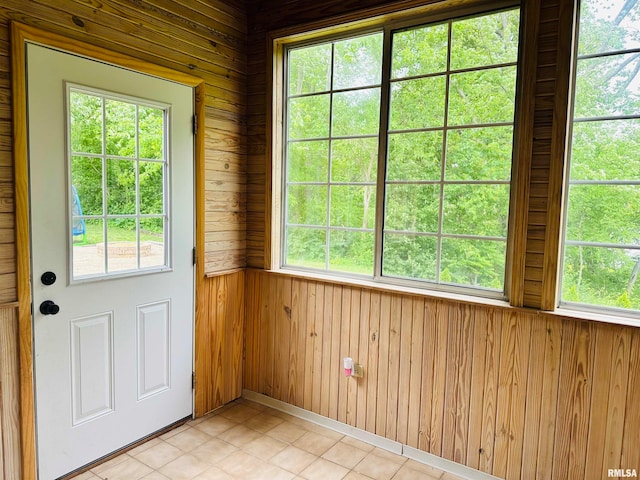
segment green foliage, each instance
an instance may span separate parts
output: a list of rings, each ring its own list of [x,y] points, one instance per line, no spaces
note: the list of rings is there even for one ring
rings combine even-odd
[[[587,182],[634,181],[640,180],[640,159],[637,154],[640,143],[640,122],[636,119],[593,119],[602,116],[640,115],[640,89],[638,85],[638,75],[640,71],[640,56],[637,52],[578,59],[574,116],[577,121],[573,126],[566,232],[568,243],[564,252],[561,297],[563,301],[636,310],[640,309],[640,289],[634,281],[640,255],[638,250],[624,247],[640,244],[640,186],[626,183],[582,183]],[[583,0],[581,6],[579,49],[581,55],[611,52],[640,46],[640,3],[626,3],[632,10],[625,10],[622,2],[600,2],[592,0]],[[577,242],[591,242],[589,246]]]
[[[70,97],[71,182],[76,187],[84,215],[123,215],[152,214],[160,217],[141,220],[140,229],[159,233],[163,232],[164,195],[164,113],[161,109],[114,100],[72,90]],[[127,229],[135,234],[137,226],[135,219],[109,219],[109,228]],[[87,235],[89,244],[93,237]],[[106,203],[106,212],[102,209]]]
[[[511,174],[512,126],[486,126],[485,124],[513,122],[516,67],[507,64],[517,60],[519,16],[517,9],[394,32],[392,38],[389,122],[384,209],[383,274],[452,284],[480,286],[497,290],[503,289],[506,236]],[[371,35],[290,50],[288,57],[288,153],[286,169],[286,264],[356,273],[373,274],[374,238],[378,147],[382,62],[382,34]],[[470,236],[474,238],[447,238],[447,234]],[[451,72],[447,72],[449,50],[451,46]],[[478,71],[454,71],[480,67]],[[331,92],[331,88],[350,90]]]

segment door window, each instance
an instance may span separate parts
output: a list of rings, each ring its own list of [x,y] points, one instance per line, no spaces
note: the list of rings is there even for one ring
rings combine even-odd
[[[129,97],[119,97],[112,94],[82,87],[67,85],[67,100],[70,227],[68,231],[71,256],[72,280],[99,278],[106,276],[141,273],[169,268],[168,253],[167,175],[168,171],[166,140],[168,107]]]

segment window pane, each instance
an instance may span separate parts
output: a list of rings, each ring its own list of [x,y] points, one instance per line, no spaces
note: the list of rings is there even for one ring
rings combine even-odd
[[[300,227],[287,227],[285,235],[286,237],[286,243],[285,264],[291,265],[322,269],[325,269],[326,245],[326,231],[323,229],[316,229]]]
[[[138,260],[137,229],[136,220],[132,218],[111,219],[107,221],[107,240],[108,242],[106,256],[107,254],[108,271],[113,272],[129,270],[134,270],[138,268]]]
[[[331,44],[320,45],[296,49],[292,49],[289,53],[288,71],[289,73],[289,90],[288,94],[291,96],[309,93],[328,91],[330,87],[331,55]]]
[[[631,2],[624,0],[611,0],[604,2],[600,0],[582,0],[580,4],[580,28],[579,51],[580,55],[600,53],[636,48],[640,48],[640,24],[638,20],[640,16],[640,2]]]
[[[509,126],[499,127],[453,129],[449,130],[447,136],[447,153],[445,177],[449,180],[510,180],[511,174],[512,140],[513,128]]]
[[[397,133],[389,135],[388,143],[389,151],[387,162],[387,179],[391,181],[396,180],[438,180],[441,175],[442,151],[442,131],[431,131],[429,132]]]
[[[444,120],[445,94],[445,76],[433,77],[395,82],[391,85],[390,130],[403,130],[443,126]]]
[[[140,220],[140,267],[145,268],[158,267],[166,265],[165,254],[165,241],[164,218],[160,217],[156,218],[144,218]]]
[[[640,55],[635,53],[579,60],[577,67],[577,74],[575,92],[575,118],[626,115],[640,115],[640,78],[638,74],[640,67]]]
[[[297,185],[290,185],[287,190],[287,220],[289,224],[310,225],[326,225],[327,218],[327,186]]]
[[[363,274],[369,276],[373,275],[374,247],[374,234],[369,232],[334,230],[330,230],[329,268],[332,270]]]
[[[640,120],[622,120],[574,123],[573,128],[571,159],[571,180],[640,180],[640,128]]]
[[[139,162],[139,181],[140,203],[140,213],[145,214],[164,214],[164,164],[159,162]]]
[[[442,239],[442,254],[440,282],[475,287],[482,287],[497,290],[503,290],[503,283],[505,267],[506,246],[504,242],[469,239],[446,238]]]
[[[288,154],[287,171],[288,181],[293,182],[326,182],[328,179],[328,156],[329,141],[305,141],[303,142],[290,142],[288,145]]]
[[[373,229],[375,226],[375,206],[376,202],[374,186],[334,186],[331,187],[331,226],[361,228]]]
[[[139,122],[139,135],[140,149],[139,158],[163,160],[164,126],[164,111],[160,109],[148,107],[140,106],[138,110]]]
[[[447,60],[448,25],[440,24],[398,32],[393,35],[392,70],[391,78],[400,78],[442,72],[446,70]]]
[[[614,0],[610,2],[595,2],[591,0],[581,0],[580,9],[578,49],[580,55],[591,55],[591,58],[578,58],[575,70],[575,89],[573,103],[573,117],[575,121],[572,126],[569,168],[569,184],[565,207],[565,230],[561,301],[629,309],[640,309],[639,291],[635,284],[640,268],[640,251],[627,246],[640,245],[640,185],[635,184],[640,178],[640,164],[637,153],[640,142],[640,120],[623,117],[640,115],[640,55],[633,51],[624,51],[640,47],[639,25],[640,5],[634,1]],[[620,52],[607,56],[606,52]],[[604,245],[589,245],[580,243],[592,243]]]
[[[567,229],[566,236],[567,240],[640,245],[640,185],[589,185],[571,185],[569,191],[567,213]]]
[[[516,62],[518,49],[519,10],[511,10],[483,16],[454,21],[452,25],[451,70],[462,69],[506,63]]]
[[[358,135],[375,134],[378,132],[380,104],[380,88],[368,89],[338,93],[334,94],[333,103],[332,135],[337,136]]]
[[[387,186],[385,212],[385,230],[395,230],[415,232],[438,232],[438,218],[440,187],[436,185],[391,184]]]
[[[564,301],[600,306],[618,307],[628,309],[640,309],[640,289],[636,283],[633,274],[636,270],[640,261],[640,251],[615,248],[607,248],[576,246],[566,246],[563,267],[562,290],[562,297]]]
[[[288,122],[289,120],[289,139],[320,138],[328,137],[329,133],[329,105],[330,96],[327,94],[314,96],[289,99]]]
[[[502,289],[504,266],[512,155],[515,82],[518,43],[519,11],[513,10],[470,18],[442,20],[438,24],[411,26],[391,33],[390,58],[384,59],[390,70],[382,71],[383,33],[326,41],[323,56],[317,53],[317,65],[309,66],[312,78],[307,84],[302,59],[309,46],[289,51],[285,113],[286,141],[286,174],[283,212],[284,229],[283,264],[372,275],[373,271],[376,222],[382,221],[382,274],[403,278]],[[501,260],[481,262],[486,271],[438,270],[443,261],[443,242],[454,235],[478,237],[468,243],[481,252],[501,253]],[[383,212],[376,218],[376,187],[380,176],[384,186]],[[378,137],[381,122],[387,125],[386,151],[381,152]],[[389,91],[383,93],[380,85],[389,83]],[[382,111],[388,112],[388,121],[380,118]],[[325,74],[328,61],[330,73],[328,83]],[[465,246],[461,239],[454,239],[457,246]],[[389,104],[381,107],[383,97]],[[384,160],[384,172],[378,168]]]
[[[382,33],[376,33],[371,35],[335,42],[334,79],[333,89],[351,88],[374,85],[379,85],[381,81],[382,51]]]
[[[460,234],[481,236],[506,237],[507,231],[509,196],[509,185],[461,185],[444,185],[443,233]]]
[[[437,241],[436,237],[397,234],[384,234],[382,275],[394,276],[412,279],[419,279],[431,281],[435,281],[436,277],[437,253]]]
[[[71,149],[73,153],[85,153],[102,154],[103,123],[102,98],[97,96],[71,91],[70,96],[69,115],[70,113],[70,127]]]
[[[100,219],[84,219],[85,235],[73,236],[73,248],[72,252],[73,270],[73,278],[95,275],[101,275],[105,273],[104,238],[103,221]]]
[[[331,171],[332,181],[337,182],[371,182],[375,183],[377,175],[378,149],[378,138],[353,138],[355,139],[332,140],[332,159]]]
[[[451,75],[449,115],[449,124],[454,125],[464,125],[506,122],[513,122],[514,114],[516,67],[496,68]]]
[[[136,165],[135,161],[107,159],[107,213],[111,215],[118,214],[136,214],[136,176],[135,169]]]
[[[134,157],[136,154],[136,105],[114,100],[106,99],[105,104],[106,153],[109,155],[125,157]]]
[[[102,160],[99,158],[92,158],[73,156],[71,163],[71,177],[72,185],[78,197],[78,215],[102,215],[103,205]]]

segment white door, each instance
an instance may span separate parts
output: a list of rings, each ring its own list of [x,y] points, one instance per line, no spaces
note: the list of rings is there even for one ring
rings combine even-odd
[[[40,480],[57,478],[192,414],[193,321],[194,309],[193,292],[194,278],[192,252],[194,243],[193,146],[193,90],[189,87],[39,46],[27,45],[32,273],[38,468]]]

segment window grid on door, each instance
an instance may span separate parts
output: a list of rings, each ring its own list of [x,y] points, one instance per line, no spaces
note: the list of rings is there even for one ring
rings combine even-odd
[[[127,97],[121,97],[91,89],[69,86],[67,96],[68,145],[69,171],[71,269],[73,280],[134,273],[168,268],[168,221],[166,193],[168,163],[167,159],[166,136],[168,111],[166,107]]]

